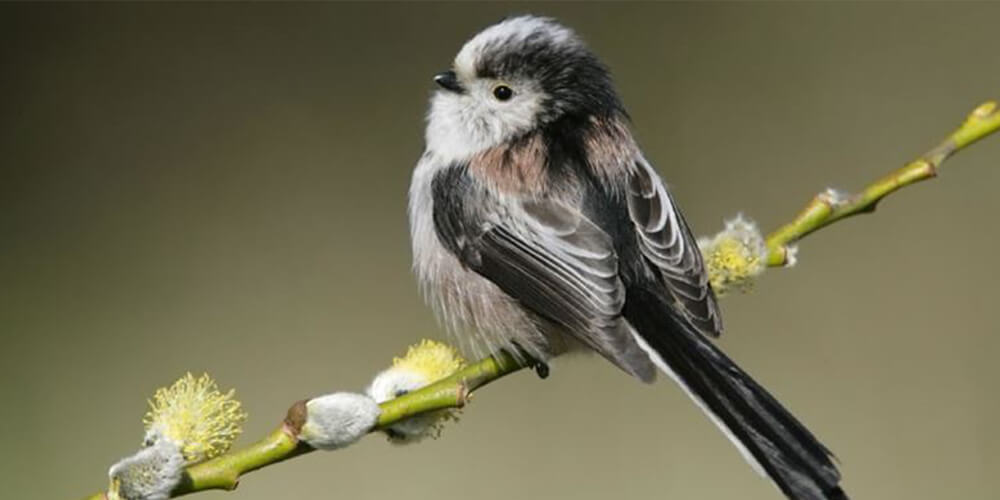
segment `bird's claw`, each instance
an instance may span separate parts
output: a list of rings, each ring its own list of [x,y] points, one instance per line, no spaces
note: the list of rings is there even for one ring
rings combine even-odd
[[[535,372],[539,378],[544,380],[548,377],[550,372],[549,367],[546,363],[538,361],[534,361],[531,367]]]
[[[541,379],[545,379],[549,376],[550,370],[548,364],[543,361],[541,361],[528,353],[529,352],[516,342],[513,342],[513,351],[510,351],[523,360],[526,367],[531,368],[537,375]]]

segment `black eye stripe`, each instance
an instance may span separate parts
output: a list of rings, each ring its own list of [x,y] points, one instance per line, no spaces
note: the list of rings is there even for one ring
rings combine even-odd
[[[509,86],[505,85],[498,85],[493,88],[493,94],[496,99],[502,101],[506,101],[510,99],[513,95],[513,90]]]

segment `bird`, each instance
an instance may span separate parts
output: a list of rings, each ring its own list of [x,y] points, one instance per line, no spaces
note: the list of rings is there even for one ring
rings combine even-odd
[[[593,351],[641,382],[652,382],[659,371],[673,379],[735,445],[756,472],[770,479],[787,498],[797,500],[847,499],[833,454],[797,419],[711,341],[723,331],[720,310],[695,239],[669,189],[635,141],[630,120],[607,67],[572,29],[551,18],[531,15],[509,16],[477,33],[462,46],[448,70],[435,75],[425,131],[425,148],[412,173],[408,207],[414,270],[421,292],[444,326],[473,352],[489,354],[504,351],[547,368],[547,361],[566,352]]]

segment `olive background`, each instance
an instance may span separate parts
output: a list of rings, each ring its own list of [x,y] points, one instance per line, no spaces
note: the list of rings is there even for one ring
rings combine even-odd
[[[510,12],[554,15],[577,30],[612,69],[644,150],[670,184],[697,234],[713,234],[726,218],[742,211],[768,231],[789,220],[812,195],[828,186],[855,190],[931,147],[981,101],[1000,97],[1000,63],[995,36],[1000,4],[943,4],[196,4],[178,4],[0,4],[0,428],[2,489],[9,498],[78,498],[105,488],[107,467],[139,446],[147,397],[187,371],[212,373],[223,388],[235,387],[250,416],[241,445],[272,430],[292,401],[330,391],[362,389],[374,374],[421,337],[446,338],[417,293],[411,274],[405,203],[411,169],[422,149],[423,118],[434,72],[446,69],[464,40]],[[1000,447],[996,321],[1000,135],[949,159],[939,178],[894,194],[874,214],[839,223],[804,240],[797,268],[768,271],[751,294],[726,296],[724,349],[792,409],[840,457],[846,491],[861,499],[995,499]],[[579,356],[555,361],[548,381],[523,372],[484,389],[440,439],[400,448],[375,435],[342,452],[313,454],[248,475],[235,493],[207,492],[202,498],[267,499],[382,498],[777,499],[780,494],[752,472],[728,442],[671,382],[641,385],[598,358]]]

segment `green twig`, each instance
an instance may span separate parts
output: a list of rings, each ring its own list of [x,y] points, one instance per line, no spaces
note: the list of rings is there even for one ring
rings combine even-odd
[[[781,267],[790,264],[789,248],[796,242],[812,232],[853,215],[873,212],[880,201],[889,194],[901,188],[935,176],[943,161],[959,150],[1000,129],[1000,111],[996,101],[988,101],[975,109],[958,129],[951,134],[940,144],[917,159],[869,185],[857,194],[845,196],[829,191],[821,193],[813,198],[793,221],[777,229],[766,237],[769,267]]]
[[[934,176],[941,163],[952,154],[1000,128],[1000,112],[996,102],[989,101],[971,113],[963,125],[939,145],[918,159],[868,186],[858,194],[844,198],[828,193],[817,195],[794,220],[770,234],[767,239],[770,267],[787,265],[790,245],[812,232],[849,216],[872,211],[881,199],[900,188]],[[310,447],[296,438],[303,422],[305,401],[292,405],[284,423],[265,438],[243,449],[188,467],[181,483],[172,493],[174,497],[211,489],[233,490],[245,473],[313,451]],[[475,390],[491,382],[526,367],[508,353],[501,354],[481,360],[436,383],[381,404],[381,415],[373,431],[378,431],[407,418],[426,412],[464,406]],[[86,500],[107,500],[104,492],[90,496]]]
[[[298,440],[297,436],[304,417],[304,401],[292,405],[283,424],[263,439],[243,449],[191,466],[186,469],[180,485],[172,491],[171,496],[175,497],[210,489],[234,490],[237,486],[241,476],[254,470],[314,451],[310,446]],[[373,432],[383,429],[399,421],[425,412],[465,406],[475,390],[497,379],[521,369],[525,366],[508,353],[502,352],[498,355],[488,357],[464,368],[452,375],[421,389],[380,404],[381,412],[378,422]],[[105,492],[90,496],[85,500],[106,500]]]

